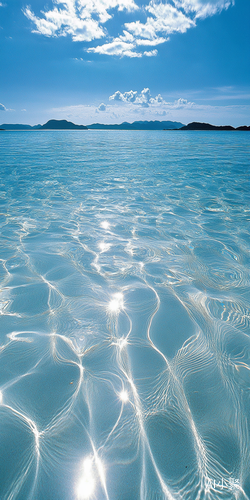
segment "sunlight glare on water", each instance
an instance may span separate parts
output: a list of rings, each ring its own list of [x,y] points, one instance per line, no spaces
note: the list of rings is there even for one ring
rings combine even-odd
[[[122,402],[126,403],[129,399],[127,391],[124,390],[120,392],[119,396]]]
[[[95,481],[93,473],[93,459],[89,458],[86,458],[83,463],[83,474],[78,486],[77,491],[77,493],[79,500],[84,499],[89,499],[92,495],[94,491],[95,487]]]
[[[122,310],[124,306],[123,301],[123,294],[119,292],[114,294],[112,299],[111,300],[108,305],[108,308],[111,313],[117,313],[117,314]]]
[[[101,227],[105,229],[109,229],[110,227],[110,225],[108,221],[104,221],[101,223]]]

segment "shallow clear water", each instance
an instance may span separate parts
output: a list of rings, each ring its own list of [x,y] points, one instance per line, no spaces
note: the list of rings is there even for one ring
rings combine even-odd
[[[0,138],[1,155],[0,348],[0,500],[72,500],[76,499],[147,500],[250,499],[249,448],[250,383],[249,278],[249,147],[249,133],[211,132],[43,131],[39,132],[2,132]]]

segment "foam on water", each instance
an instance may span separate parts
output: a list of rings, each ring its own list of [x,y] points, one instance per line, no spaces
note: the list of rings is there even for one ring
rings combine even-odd
[[[249,448],[250,382],[249,291],[249,133],[197,132],[46,131],[42,132],[1,132],[0,263],[0,500],[189,500],[250,499]]]

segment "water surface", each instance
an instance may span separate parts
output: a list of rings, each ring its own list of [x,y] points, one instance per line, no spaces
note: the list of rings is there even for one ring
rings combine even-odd
[[[249,134],[241,132],[83,131],[1,132],[0,263],[0,496],[1,500],[161,500],[250,499],[249,448],[250,382],[249,249]]]

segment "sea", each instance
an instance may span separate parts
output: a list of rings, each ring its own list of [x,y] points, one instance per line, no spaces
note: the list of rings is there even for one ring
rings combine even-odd
[[[250,498],[250,344],[249,281],[250,267],[249,198],[250,136],[248,132],[188,131],[2,131],[0,137],[1,161],[0,227],[0,500],[243,500]]]

